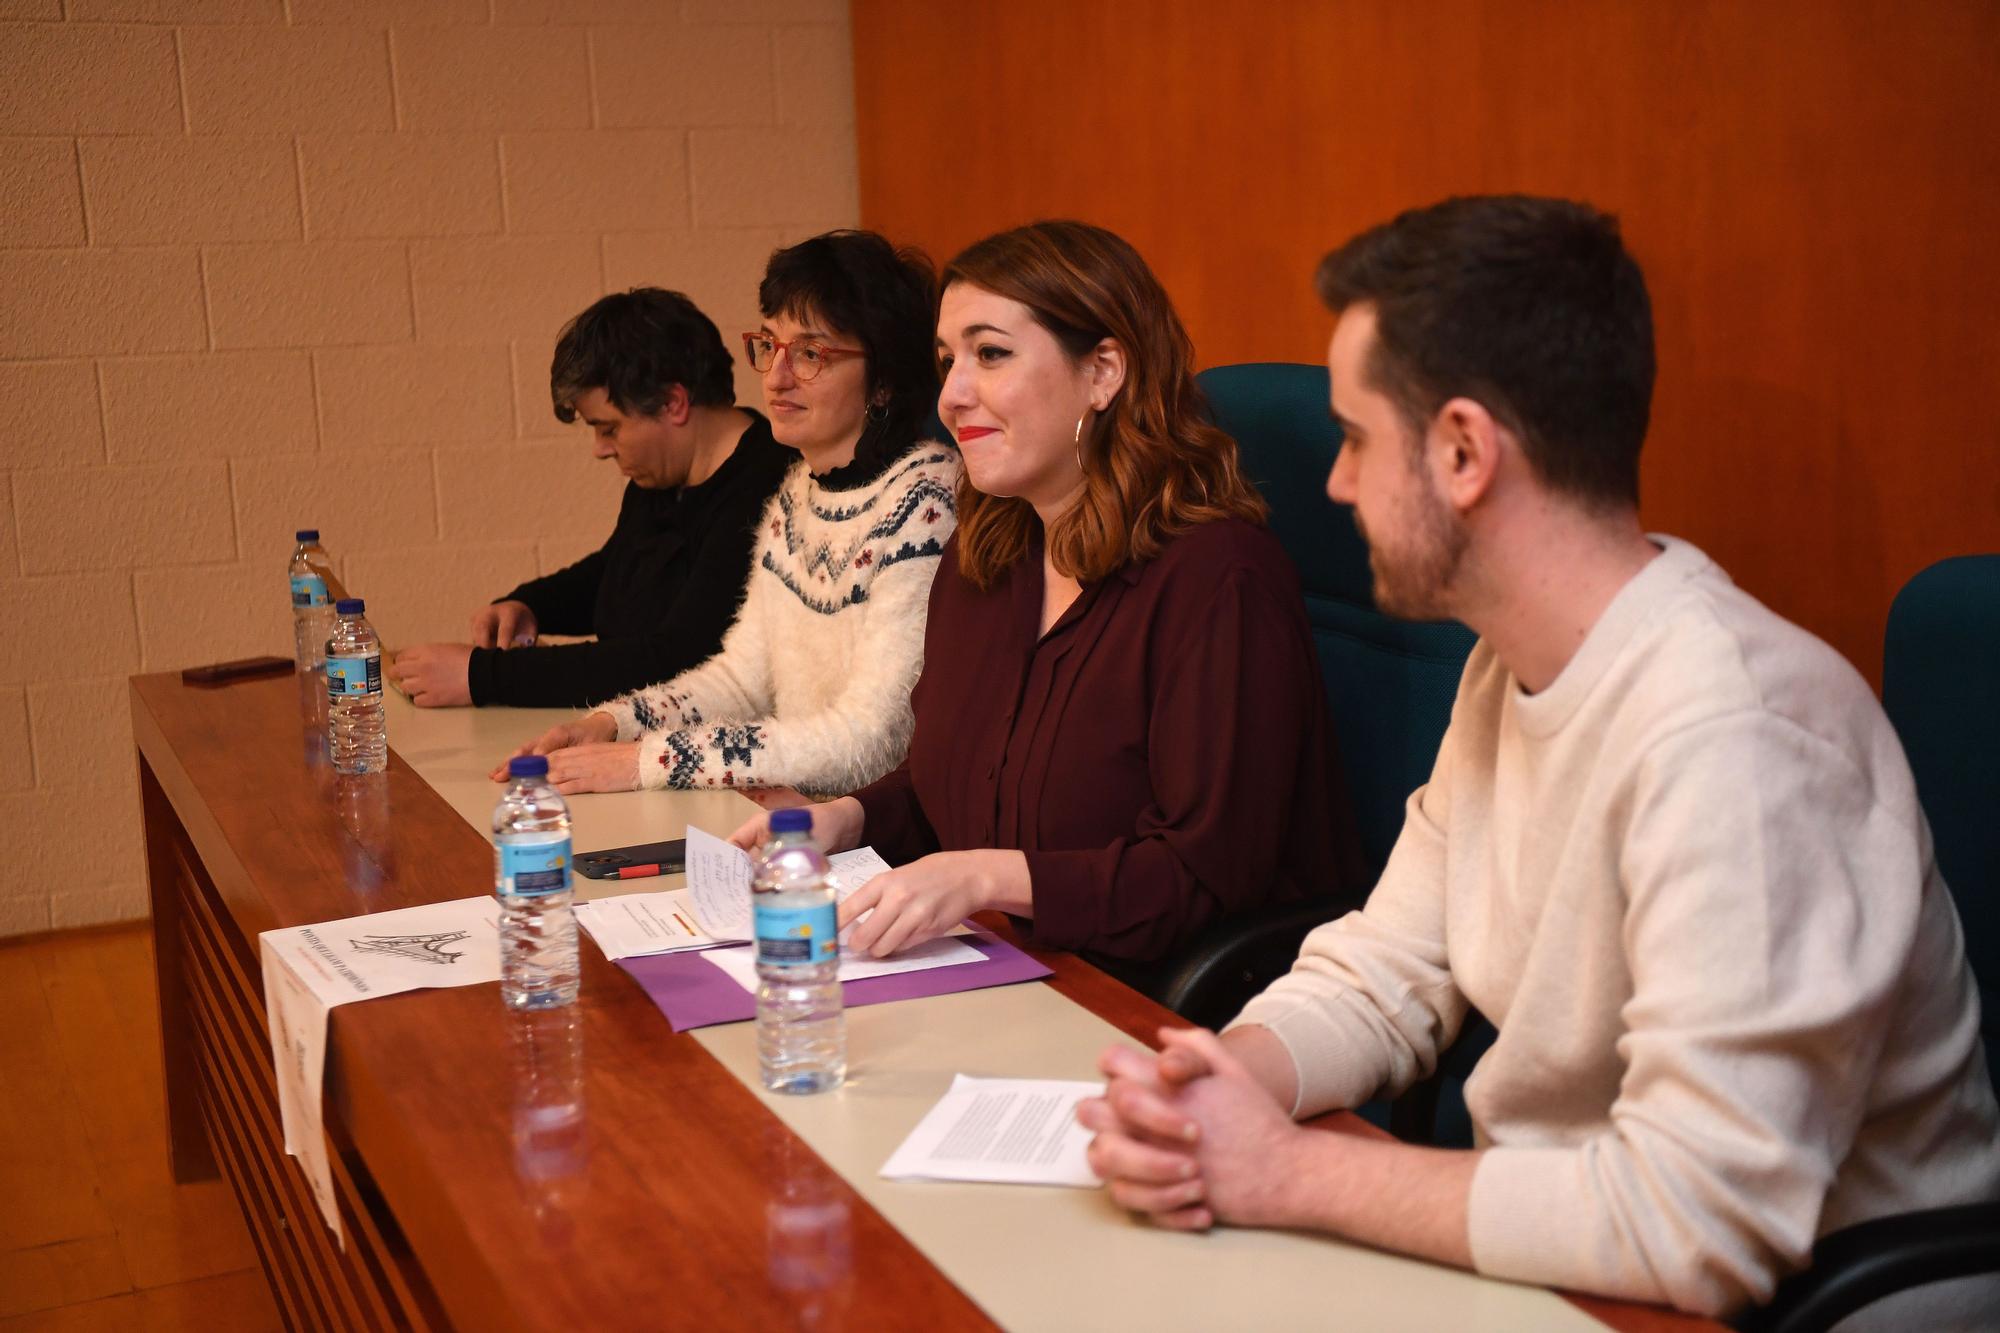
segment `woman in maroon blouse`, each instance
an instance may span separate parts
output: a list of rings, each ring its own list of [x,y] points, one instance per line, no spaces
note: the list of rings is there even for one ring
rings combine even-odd
[[[1355,884],[1345,799],[1338,792],[1324,701],[1295,570],[1261,522],[1265,507],[1239,470],[1235,442],[1207,422],[1192,371],[1192,346],[1165,293],[1136,251],[1114,234],[1084,224],[1047,221],[987,238],[946,268],[937,339],[944,382],[938,410],[964,454],[957,529],[932,586],[923,671],[911,698],[917,724],[906,763],[868,788],[815,808],[815,830],[832,851],[869,843],[894,865],[842,906],[843,926],[869,909],[849,945],[883,956],[945,933],[973,911],[995,908],[1030,921],[1038,944],[1085,952],[1127,974],[1185,947],[1217,920],[1263,903],[1341,892]],[[746,847],[763,834],[761,816],[735,835]]]

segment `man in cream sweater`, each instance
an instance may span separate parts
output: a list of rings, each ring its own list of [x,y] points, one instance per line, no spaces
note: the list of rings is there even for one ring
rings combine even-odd
[[[1364,233],[1322,264],[1320,292],[1339,317],[1329,350],[1333,411],[1345,432],[1328,495],[1355,508],[1383,610],[1414,617],[1457,617],[1479,633],[1430,782],[1410,797],[1404,831],[1366,908],[1315,930],[1296,964],[1223,1033],[1169,1032],[1163,1053],[1106,1052],[1107,1097],[1084,1105],[1094,1165],[1121,1204],[1174,1228],[1222,1223],[1307,1228],[1512,1279],[1721,1314],[1766,1299],[1826,1231],[1899,1211],[2000,1197],[2000,1130],[1961,933],[1898,740],[1865,682],[1831,649],[1755,602],[1698,549],[1639,526],[1636,485],[1654,372],[1650,308],[1641,275],[1607,216],[1560,200],[1455,199]],[[1301,1130],[1293,1120],[1399,1092],[1431,1072],[1473,1005],[1500,1030],[1465,1087],[1479,1147],[1444,1151]],[[1991,1316],[1993,1287],[1974,1281],[1931,1290],[1924,1326]]]

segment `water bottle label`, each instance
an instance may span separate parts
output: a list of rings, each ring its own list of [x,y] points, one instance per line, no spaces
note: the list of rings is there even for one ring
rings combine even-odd
[[[343,657],[329,656],[326,661],[326,673],[328,694],[331,699],[381,693],[381,658],[377,655],[365,657]]]
[[[328,591],[323,578],[315,574],[295,575],[290,576],[292,604],[296,608],[307,608],[324,606],[329,603]]]
[[[752,901],[758,963],[769,965],[816,965],[834,961],[838,954],[837,913],[833,902],[805,907],[783,907]]]
[[[530,843],[504,843],[496,845],[496,885],[500,893],[515,896],[536,896],[564,891],[571,887],[571,838],[566,834],[549,840]]]

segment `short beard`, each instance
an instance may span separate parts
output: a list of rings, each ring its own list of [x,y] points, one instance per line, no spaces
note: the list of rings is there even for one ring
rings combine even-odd
[[[1415,489],[1416,499],[1404,517],[1408,531],[1408,545],[1391,554],[1370,538],[1356,511],[1355,524],[1368,547],[1374,599],[1380,612],[1406,620],[1451,619],[1449,595],[1469,544],[1469,534],[1451,510],[1426,484]]]

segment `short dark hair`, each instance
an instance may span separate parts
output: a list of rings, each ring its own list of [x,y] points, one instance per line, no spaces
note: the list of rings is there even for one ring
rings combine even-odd
[[[559,336],[551,365],[551,392],[555,416],[565,423],[576,421],[575,399],[590,388],[604,388],[611,404],[623,413],[650,416],[659,413],[673,385],[684,386],[694,406],[727,407],[735,403],[732,361],[715,323],[682,293],[654,287],[640,287],[601,298],[565,325]]]
[[[1650,304],[1642,272],[1621,241],[1617,219],[1581,202],[1524,196],[1459,197],[1408,212],[1351,240],[1324,258],[1316,276],[1320,296],[1335,313],[1364,302],[1375,307],[1378,336],[1367,374],[1419,433],[1452,396],[1476,399],[1521,437],[1530,464],[1546,485],[1597,506],[1620,507],[1638,502],[1640,450],[1648,425],[1656,362]]]
[[[834,230],[772,253],[759,289],[759,310],[766,319],[783,314],[799,320],[818,319],[854,338],[867,356],[868,394],[871,400],[882,390],[888,393],[885,437],[908,441],[934,408],[939,386],[934,350],[937,291],[934,268],[925,253],[913,247],[897,248],[877,233],[859,230]]]

